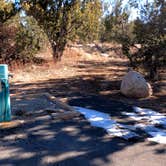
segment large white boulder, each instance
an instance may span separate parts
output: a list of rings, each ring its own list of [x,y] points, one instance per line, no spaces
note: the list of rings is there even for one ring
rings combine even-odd
[[[121,83],[121,87],[120,90],[122,94],[128,97],[140,98],[144,98],[148,97],[152,95],[152,89],[149,83],[147,83],[143,76],[139,73],[135,71],[129,71],[123,78]]]

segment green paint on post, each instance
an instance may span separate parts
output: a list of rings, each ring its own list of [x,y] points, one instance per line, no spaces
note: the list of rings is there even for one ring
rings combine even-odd
[[[1,64],[0,67],[0,122],[9,121],[11,120],[11,115],[10,100],[9,89],[8,74],[8,66],[5,64]]]

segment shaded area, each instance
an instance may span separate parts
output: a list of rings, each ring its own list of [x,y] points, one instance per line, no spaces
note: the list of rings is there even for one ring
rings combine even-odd
[[[23,84],[13,85],[11,89],[11,93],[13,94],[12,100],[15,101],[19,101],[19,99],[23,99],[25,94],[26,95],[31,95],[45,92],[49,92],[55,96],[66,101],[67,101],[72,104],[80,104],[80,106],[88,106],[90,104],[91,108],[94,101],[93,105],[94,109],[98,108],[102,108],[100,110],[105,110],[100,106],[105,105],[106,108],[107,106],[107,112],[111,109],[112,112],[120,111],[122,106],[124,111],[131,111],[131,107],[127,106],[128,109],[126,110],[126,103],[132,105],[138,105],[136,106],[151,108],[157,111],[164,112],[165,112],[164,107],[165,109],[166,97],[164,96],[154,97],[146,99],[140,99],[127,98],[121,95],[119,91],[120,81],[117,80],[113,81],[105,80],[105,78],[101,76],[94,76],[86,78],[86,77],[77,76],[75,77],[64,79],[57,79],[40,82],[29,84]],[[77,103],[76,100],[81,100]],[[80,102],[85,102],[81,105],[81,103]],[[98,97],[100,101],[99,103],[98,101]],[[118,102],[123,102],[123,104]],[[110,105],[109,105],[106,103],[110,103]],[[112,108],[111,104],[113,104]],[[114,100],[114,102],[111,101]],[[99,104],[101,103],[102,105]]]
[[[15,149],[15,154],[12,154],[4,159],[3,159],[1,155],[0,165],[7,164],[16,165],[20,165],[24,163],[24,165],[97,165],[92,163],[91,162],[97,158],[100,158],[103,163],[111,163],[111,160],[107,158],[107,155],[119,150],[121,150],[126,146],[132,144],[121,141],[114,140],[110,141],[109,139],[103,138],[104,132],[95,128],[91,128],[84,120],[79,119],[79,123],[74,121],[62,122],[51,123],[46,125],[42,122],[35,121],[34,123],[28,124],[23,128],[24,132],[27,134],[22,138],[18,135],[14,141],[14,139],[7,142],[9,136],[13,137],[11,133],[6,133],[6,138],[5,136],[1,138],[4,142],[4,146],[2,148],[3,152],[6,153],[8,152],[10,154],[13,149]],[[15,131],[15,135],[16,134],[21,131]]]
[[[108,165],[117,165],[115,166],[129,165],[134,162],[136,166],[141,164],[148,165],[156,165],[164,166],[165,160],[165,153],[163,145],[156,145],[150,146],[145,143],[133,143],[125,141],[121,139],[108,137],[102,129],[93,128],[81,117],[66,121],[51,121],[39,120],[35,117],[32,121],[28,122],[21,128],[10,131],[5,131],[1,132],[0,141],[0,150],[0,165],[9,165],[14,166],[25,165],[29,166],[30,165],[34,166],[38,165],[43,166],[48,165],[57,166],[61,165],[68,166],[78,165],[80,166],[89,165],[93,166]],[[120,160],[124,158],[123,162]],[[142,162],[141,160],[145,160]]]
[[[84,118],[80,117],[65,121],[55,121],[44,119],[32,118],[30,122],[18,129],[10,131],[1,131],[0,140],[0,165],[41,165],[67,166],[80,165],[85,165],[98,166],[103,165],[128,166],[132,165],[137,166],[141,165],[148,166],[165,166],[166,159],[165,156],[166,152],[165,151],[166,147],[164,145],[154,144],[145,141],[141,142],[129,142],[116,138],[111,138],[101,129],[92,127]],[[11,85],[13,113],[16,110],[21,109],[37,111],[50,105],[49,101],[46,101],[40,94],[44,92],[48,92],[66,102],[72,105],[85,107],[94,109],[108,113],[115,119],[123,122],[131,124],[135,122],[130,121],[125,117],[120,115],[120,111],[132,112],[132,104],[138,103],[143,101],[128,99],[121,95],[119,91],[120,81],[120,75],[124,75],[122,73],[118,73],[118,68],[112,73],[108,74],[107,69],[111,72],[113,62],[103,63],[90,62],[88,63],[83,61],[78,64],[81,67],[75,66],[80,74],[81,75],[65,78],[51,79],[34,83],[19,83]],[[149,103],[156,104],[157,99],[146,99]],[[100,73],[96,74],[96,69],[103,71]],[[125,66],[125,62],[120,65]],[[145,102],[142,106],[142,107],[146,106]],[[120,72],[126,72],[126,69]],[[125,103],[131,103],[129,105]]]

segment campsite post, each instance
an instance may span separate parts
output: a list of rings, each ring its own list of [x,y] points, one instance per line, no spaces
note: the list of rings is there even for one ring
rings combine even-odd
[[[11,113],[10,100],[9,87],[9,83],[8,76],[9,78],[8,69],[8,65],[4,64],[0,64],[0,122],[10,121],[11,119]]]

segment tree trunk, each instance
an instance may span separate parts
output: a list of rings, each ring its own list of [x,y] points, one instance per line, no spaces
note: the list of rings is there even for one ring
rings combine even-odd
[[[61,44],[56,44],[55,41],[52,45],[53,54],[53,58],[54,62],[60,61],[63,54],[64,48],[65,50],[65,44],[59,43]]]
[[[159,78],[158,72],[156,67],[152,67],[151,69],[150,67],[150,79],[151,79],[155,81],[157,81]]]
[[[131,57],[130,50],[129,46],[130,48],[130,46],[125,43],[126,44],[122,44],[122,51],[125,56],[127,56],[127,58],[128,58],[130,62],[130,66],[135,67],[132,56]]]
[[[56,61],[60,61],[63,54],[63,50],[62,50],[58,47],[57,46],[53,48],[53,59],[56,63]]]
[[[151,63],[150,67],[151,65],[149,73],[150,74],[150,78],[155,81],[157,81],[159,79],[158,66],[158,62],[159,64],[157,57],[158,56],[153,56],[155,57],[151,56]]]

